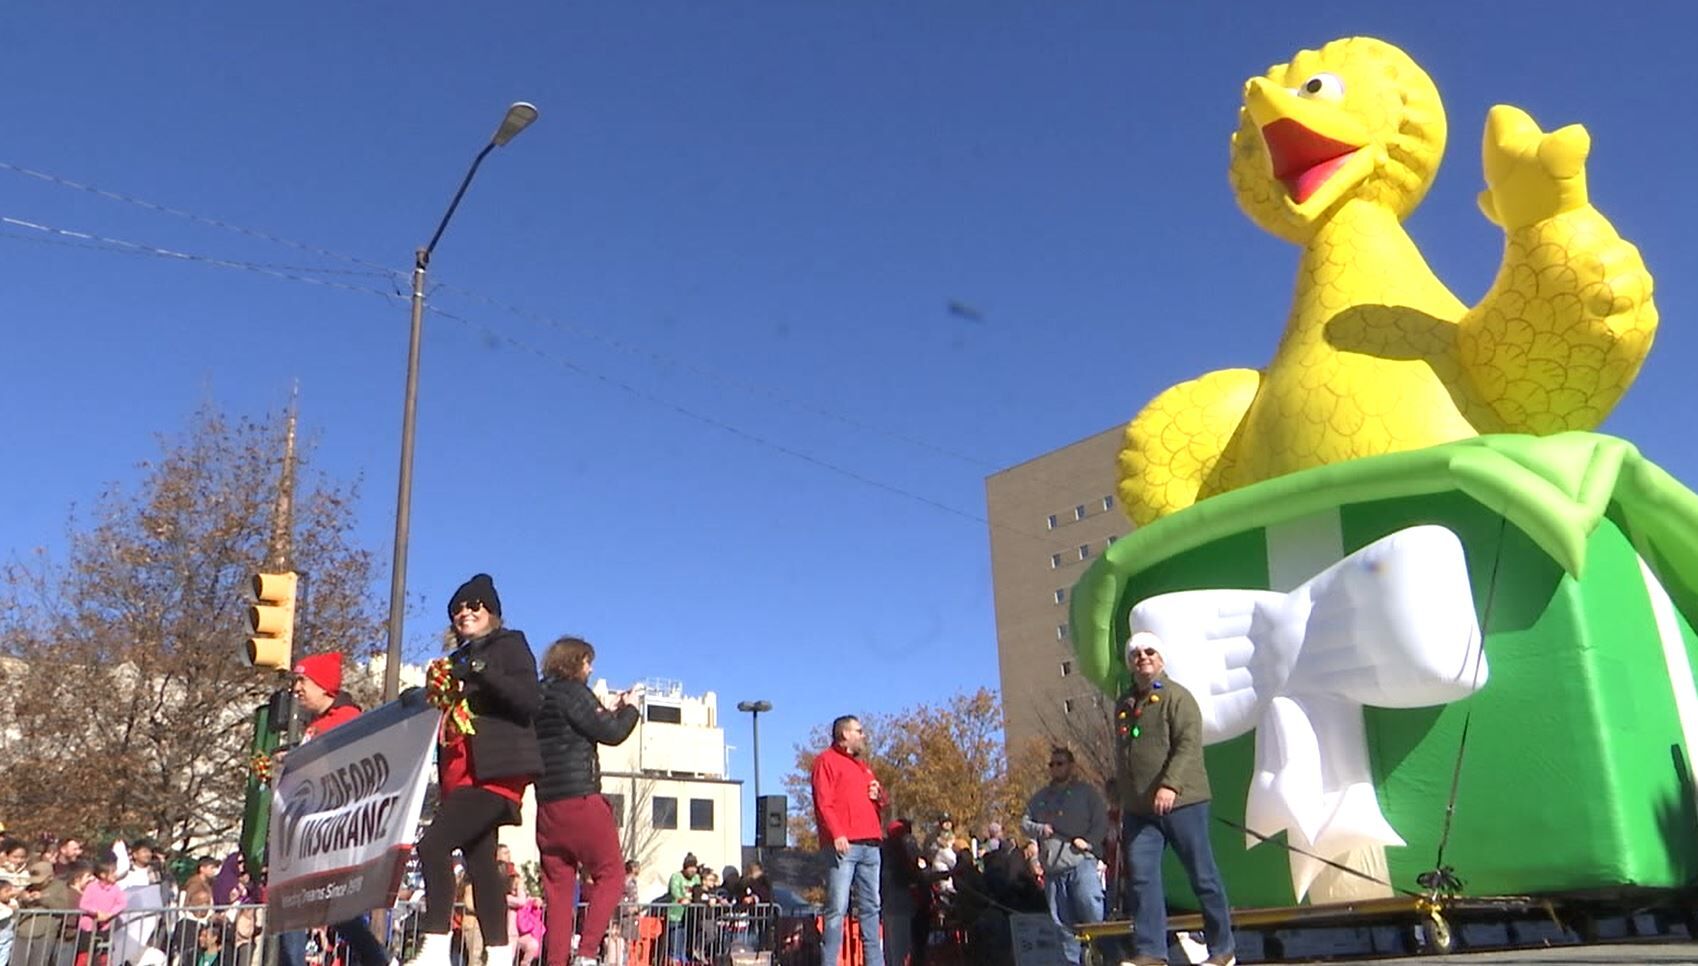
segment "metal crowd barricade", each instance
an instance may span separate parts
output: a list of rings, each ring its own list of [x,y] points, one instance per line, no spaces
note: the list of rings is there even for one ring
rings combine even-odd
[[[263,905],[237,905],[128,909],[114,917],[105,927],[80,929],[81,911],[22,908],[14,915],[9,961],[0,959],[0,966],[199,966],[203,953],[213,954],[213,966],[275,966],[279,954],[266,927]],[[374,935],[396,957],[410,938],[417,938],[417,906],[403,901],[396,909],[377,912],[370,924]],[[348,946],[331,928],[306,929],[305,966],[355,966]],[[469,962],[456,931],[455,962],[464,966]]]
[[[404,962],[414,954],[423,933],[423,894],[418,892],[412,898],[400,900],[392,909],[373,914],[371,925],[373,935],[388,948],[395,959]],[[451,918],[450,957],[455,966],[482,966],[485,940],[475,922],[476,914],[457,902]],[[338,941],[333,950],[336,958],[323,966],[355,966],[345,945]],[[540,957],[533,966],[540,966]]]
[[[4,966],[197,966],[203,952],[216,952],[216,966],[263,966],[263,908],[253,905],[176,907],[125,910],[103,924],[79,910],[21,907],[12,918],[9,960]]]
[[[815,917],[785,918],[777,905],[734,906],[727,904],[626,904],[617,906],[600,953],[607,966],[816,966],[819,954],[818,922]],[[480,952],[487,940],[475,924],[475,913],[456,909],[450,952],[456,966],[483,966]],[[416,947],[421,932],[418,909],[404,902],[397,910],[391,949],[403,961]],[[574,941],[588,906],[580,902],[575,914],[573,937],[543,936],[542,942]],[[514,933],[509,921],[510,941],[523,946],[524,939]],[[520,958],[531,952],[521,949]]]
[[[258,905],[130,908],[97,929],[79,929],[80,911],[21,908],[12,919],[10,956],[0,966],[201,966],[202,954],[211,954],[213,966],[276,966],[277,944],[266,930],[264,908]],[[818,966],[820,953],[820,919],[815,915],[785,916],[778,905],[680,904],[623,904],[616,909],[601,956],[611,966]],[[371,917],[372,932],[396,960],[404,961],[416,949],[421,931],[422,901],[402,900],[393,910],[381,910]],[[328,928],[308,930],[305,966],[357,966],[347,945]],[[456,908],[450,954],[455,966],[482,966],[482,946],[473,913]],[[859,937],[852,916],[846,922],[845,956],[840,966],[858,966]],[[580,926],[586,907],[579,904],[573,923]],[[541,937],[546,941],[576,941],[574,937]],[[539,942],[531,966],[541,966]]]
[[[786,918],[777,905],[626,903],[617,907],[601,952],[604,963],[615,966],[816,966],[819,955],[818,923],[814,917]],[[586,906],[579,904],[575,923],[581,924]]]

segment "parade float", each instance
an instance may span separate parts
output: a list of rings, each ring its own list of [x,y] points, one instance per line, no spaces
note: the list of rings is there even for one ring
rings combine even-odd
[[[1637,251],[1590,202],[1586,176],[1589,135],[1577,124],[1546,133],[1521,109],[1499,104],[1485,118],[1481,210],[1506,236],[1500,271],[1479,304],[1465,306],[1435,276],[1401,225],[1431,185],[1446,144],[1446,114],[1432,79],[1400,49],[1379,40],[1349,37],[1299,54],[1246,83],[1229,180],[1242,209],[1256,225],[1301,248],[1296,290],[1278,350],[1265,368],[1217,370],[1163,391],[1128,424],[1117,492],[1137,529],[1108,548],[1072,589],[1071,626],[1082,672],[1115,699],[1130,685],[1122,651],[1131,632],[1150,629],[1164,638],[1168,673],[1199,697],[1213,794],[1214,848],[1235,909],[1284,910],[1284,922],[1321,909],[1415,908],[1442,929],[1441,905],[1477,897],[1602,897],[1684,890],[1698,875],[1698,812],[1692,779],[1698,708],[1692,665],[1698,619],[1698,497],[1641,455],[1631,443],[1594,432],[1639,373],[1657,330],[1651,277]],[[1191,908],[1185,877],[1171,858],[1165,880],[1173,905]]]

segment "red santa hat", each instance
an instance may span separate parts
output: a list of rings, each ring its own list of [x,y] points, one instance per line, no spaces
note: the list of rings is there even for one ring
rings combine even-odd
[[[342,678],[342,657],[340,653],[331,652],[306,656],[299,659],[294,666],[293,672],[311,681],[330,694],[337,694],[340,690]]]

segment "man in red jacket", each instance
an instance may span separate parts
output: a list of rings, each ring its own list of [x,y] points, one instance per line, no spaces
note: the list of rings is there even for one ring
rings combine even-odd
[[[836,966],[840,958],[845,918],[853,891],[867,965],[884,963],[879,927],[882,824],[880,812],[889,800],[865,759],[866,735],[859,719],[846,714],[832,722],[832,745],[817,755],[812,770],[812,790],[820,843],[830,863],[822,942],[822,964]]]
[[[305,738],[310,739],[358,716],[361,710],[341,691],[342,657],[341,653],[331,652],[302,657],[293,668],[294,677],[293,692],[298,704],[310,719],[305,730]]]
[[[357,717],[361,710],[342,690],[342,655],[336,651],[301,657],[293,667],[294,682],[292,689],[298,705],[308,718],[303,741],[308,741]],[[364,920],[356,918],[333,926],[335,933],[348,944],[360,966],[387,966],[390,957],[384,944],[377,940]],[[307,933],[304,929],[279,934],[279,952],[283,966],[305,966]]]

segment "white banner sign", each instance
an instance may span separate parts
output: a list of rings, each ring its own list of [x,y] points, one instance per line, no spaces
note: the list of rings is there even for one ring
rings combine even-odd
[[[275,783],[267,844],[269,885],[267,900],[268,927],[278,932],[345,921],[373,909],[392,905],[411,850],[427,786],[440,711],[426,706],[407,708],[394,701],[309,741],[288,754]]]
[[[163,889],[159,884],[126,887],[126,911],[111,935],[110,963],[143,963],[148,952],[149,941],[162,921],[159,911],[165,906]],[[163,962],[164,954],[155,950],[156,956],[151,959]]]

